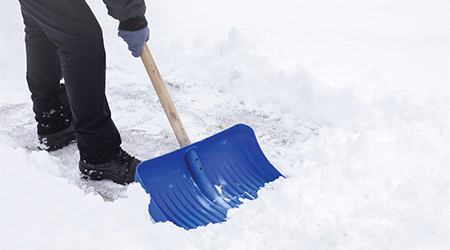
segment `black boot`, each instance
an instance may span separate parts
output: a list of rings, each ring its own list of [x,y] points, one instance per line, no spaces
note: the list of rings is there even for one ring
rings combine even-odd
[[[140,161],[134,157],[130,156],[128,153],[121,149],[120,150],[116,157],[112,160],[108,161],[104,163],[92,164],[87,162],[83,160],[80,160],[79,165],[79,169],[81,173],[89,177],[94,180],[108,179],[122,185],[127,184],[134,182],[134,179],[136,168]]]
[[[49,151],[53,151],[59,149],[60,149],[69,144],[76,141],[75,131],[72,125],[70,125],[70,126],[63,130],[55,133],[44,135],[38,135],[39,145],[40,143],[39,148],[42,149]]]

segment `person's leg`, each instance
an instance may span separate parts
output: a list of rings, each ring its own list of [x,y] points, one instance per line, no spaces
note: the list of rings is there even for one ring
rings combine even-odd
[[[70,124],[72,120],[70,108],[64,86],[60,84],[62,74],[61,67],[61,63],[57,51],[56,45],[51,42],[37,23],[29,14],[26,10],[22,10],[26,33],[25,38],[26,46],[27,68],[27,80],[33,102],[33,109],[35,114],[35,118],[38,123],[37,130],[39,135],[46,135],[58,132],[67,128]]]
[[[120,150],[121,138],[112,120],[105,93],[105,54],[101,29],[96,19],[87,4],[82,0],[20,0],[23,9],[38,25],[57,48],[58,55],[61,60],[62,70],[65,81],[66,90],[72,113],[74,127],[77,133],[77,142],[82,160],[92,163],[104,162],[114,158]]]

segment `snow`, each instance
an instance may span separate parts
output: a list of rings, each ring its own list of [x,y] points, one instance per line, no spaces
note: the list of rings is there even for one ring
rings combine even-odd
[[[147,212],[149,197],[138,184],[122,187],[106,182],[106,201],[93,191],[99,187],[81,180],[77,169],[78,153],[75,144],[52,153],[36,150],[36,128],[25,78],[25,56],[20,8],[17,1],[5,1],[0,12],[0,22],[4,24],[0,44],[0,117],[0,248],[5,249],[368,249],[447,249],[450,244],[450,44],[450,3],[444,0],[317,1],[195,1],[148,0],[147,16],[151,30],[150,47],[192,142],[201,140],[237,123],[246,123],[252,127],[266,156],[287,178],[274,181],[258,192],[259,198],[229,211],[227,222],[186,231],[169,223],[152,223]],[[140,60],[132,57],[117,33],[117,22],[107,15],[103,2],[89,0],[90,5],[103,28],[107,53],[107,92],[114,119],[123,137],[123,148],[143,160],[176,150],[177,143]]]

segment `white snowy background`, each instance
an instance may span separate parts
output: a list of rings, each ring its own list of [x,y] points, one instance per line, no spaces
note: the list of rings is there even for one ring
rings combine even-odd
[[[36,128],[25,78],[25,57],[23,25],[18,1],[4,1],[0,10],[1,35],[0,48],[0,249],[450,249],[450,3],[446,0],[382,0],[366,1],[350,0],[206,1],[147,0],[147,16],[151,33],[149,45],[192,141],[199,141],[237,123],[246,123],[252,127],[266,156],[288,178],[276,180],[260,191],[258,199],[245,202],[240,208],[229,211],[227,222],[186,231],[169,223],[151,223],[147,210],[149,197],[137,183],[123,188],[107,181],[100,184],[108,190],[102,196],[94,192],[100,187],[80,178],[77,167],[79,154],[75,145],[50,153],[36,149]],[[141,61],[130,56],[125,44],[117,35],[117,21],[108,16],[102,1],[88,0],[103,28],[107,57],[107,93],[115,122],[122,134],[123,148],[144,161],[179,148]]]

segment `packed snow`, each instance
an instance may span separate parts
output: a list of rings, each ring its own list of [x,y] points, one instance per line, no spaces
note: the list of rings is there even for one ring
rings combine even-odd
[[[107,181],[97,184],[81,179],[77,167],[79,155],[75,144],[51,153],[37,149],[36,127],[25,77],[25,57],[23,25],[18,1],[6,1],[0,10],[2,29],[0,48],[0,249],[354,249],[448,249],[450,230],[450,2],[445,0],[390,0],[368,1],[347,0],[291,1],[205,1],[147,0],[147,16],[151,33],[149,45],[191,140],[199,141],[235,124],[244,123],[252,127],[266,156],[286,178],[274,181],[258,192],[258,198],[229,211],[227,221],[187,231],[170,223],[152,223],[147,210],[150,198],[138,183],[123,187]],[[122,135],[124,149],[143,161],[178,149],[177,143],[141,61],[130,56],[126,45],[117,35],[117,21],[108,16],[103,2],[88,0],[103,29],[107,56],[107,93],[114,120]]]

